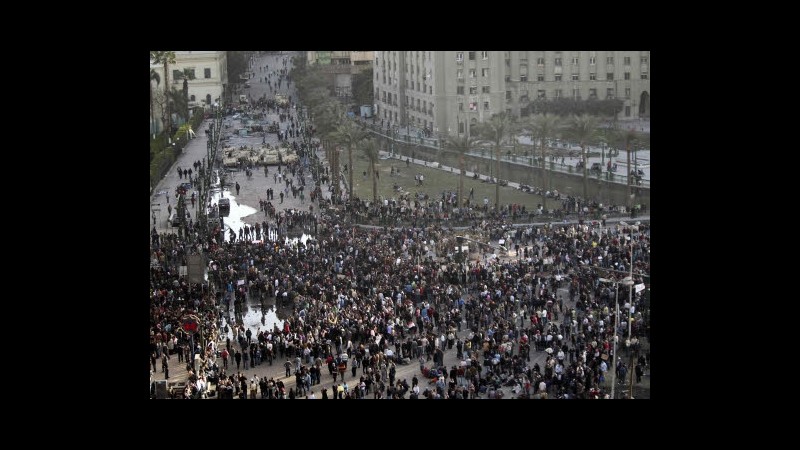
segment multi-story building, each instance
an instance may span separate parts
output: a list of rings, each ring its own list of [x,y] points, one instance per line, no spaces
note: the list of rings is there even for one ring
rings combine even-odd
[[[189,74],[188,84],[189,102],[189,107],[201,106],[208,109],[212,104],[219,102],[228,87],[227,64],[227,51],[175,51],[175,63],[168,66],[170,71],[169,80],[170,85],[179,91],[183,90],[183,81],[185,74]],[[163,71],[163,65],[151,63],[150,67],[158,72],[161,78],[161,84],[157,86],[153,81],[153,89],[158,89],[163,92],[165,79]],[[155,113],[160,131],[161,110],[158,106]]]
[[[649,51],[374,51],[374,81],[376,112],[379,118],[398,126],[419,129],[427,129],[436,134],[458,134],[466,132],[467,120],[471,124],[482,122],[497,113],[505,111],[515,116],[528,115],[530,102],[537,98],[550,99],[568,96],[578,99],[620,98],[624,103],[620,118],[648,117],[650,112],[649,65]]]
[[[373,59],[373,52],[369,51],[308,51],[306,56],[308,65],[318,65],[324,67],[324,72],[329,75],[337,96],[344,97],[348,97],[352,95],[352,76],[370,67]]]
[[[171,71],[170,82],[175,83],[177,88],[182,88],[184,69],[188,70],[190,74],[188,84],[190,106],[201,106],[208,107],[222,98],[228,83],[227,68],[227,51],[175,51],[176,63],[170,66]]]

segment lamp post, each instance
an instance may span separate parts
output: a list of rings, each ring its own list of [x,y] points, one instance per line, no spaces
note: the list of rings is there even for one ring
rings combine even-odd
[[[620,225],[630,228],[630,249],[631,253],[630,258],[630,273],[629,277],[631,281],[629,292],[628,325],[627,323],[628,331],[628,340],[630,341],[632,337],[632,311],[633,309],[632,296],[634,288],[633,285],[633,232],[639,230],[637,225],[630,226],[625,222],[620,222]],[[633,372],[634,368],[633,363],[633,354],[631,351],[631,364],[629,368],[630,376],[629,398],[632,398],[633,378]]]
[[[604,282],[610,282],[615,284],[615,320],[614,327],[613,350],[613,361],[611,361],[612,379],[612,387],[611,398],[615,399],[616,375],[617,345],[618,338],[617,333],[619,325],[619,304],[618,289],[620,282],[626,286],[633,286],[632,278],[627,277],[620,281],[617,281],[613,279],[599,278],[599,281]]]

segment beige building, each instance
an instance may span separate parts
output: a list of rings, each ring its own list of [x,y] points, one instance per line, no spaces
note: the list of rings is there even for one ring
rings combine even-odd
[[[188,80],[189,102],[190,108],[200,106],[206,109],[221,99],[228,88],[227,63],[227,51],[175,51],[175,63],[168,66],[170,71],[169,78],[170,87],[181,91],[183,87],[184,69],[194,76]],[[151,63],[150,67],[158,72],[161,78],[161,84],[151,82],[153,89],[163,93],[165,79],[163,71],[163,65]],[[157,103],[155,114],[158,130],[162,130],[161,117],[161,111]]]
[[[472,123],[483,122],[494,114],[505,111],[515,116],[527,115],[530,102],[537,98],[551,99],[568,96],[579,99],[603,99],[616,97],[623,100],[623,110],[618,117],[623,120],[650,116],[650,90],[649,51],[374,51],[374,81],[376,112],[378,117],[395,125],[417,130],[426,128],[436,134],[465,133],[467,119]]]
[[[373,59],[373,51],[306,51],[307,64],[322,66],[325,73],[329,75],[335,91],[336,95],[340,97],[350,97],[352,94],[352,76],[371,66]]]

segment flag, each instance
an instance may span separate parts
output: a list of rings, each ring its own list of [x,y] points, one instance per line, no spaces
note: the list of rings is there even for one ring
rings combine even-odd
[[[642,283],[640,284],[636,284],[635,287],[635,292],[637,293],[642,291],[645,289],[645,285]]]

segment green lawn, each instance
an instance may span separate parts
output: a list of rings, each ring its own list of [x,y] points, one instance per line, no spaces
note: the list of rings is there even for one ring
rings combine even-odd
[[[439,199],[443,191],[449,191],[458,192],[458,169],[452,173],[412,163],[407,167],[405,162],[394,159],[380,160],[377,169],[380,173],[377,190],[379,198],[399,198],[399,194],[392,188],[396,184],[412,194],[419,192],[426,193],[431,197]],[[372,182],[369,177],[365,178],[362,172],[369,171],[369,164],[366,157],[354,152],[353,158],[356,171],[354,175],[354,192],[360,199],[372,200]],[[527,193],[510,187],[500,186],[500,202],[502,206],[511,203],[525,205],[527,210],[531,210],[541,203],[541,196]],[[469,197],[470,188],[474,188],[474,203],[482,207],[484,197],[488,197],[490,206],[494,205],[495,193],[495,185],[475,180],[464,176],[464,196]],[[418,174],[424,175],[424,182],[423,186],[417,186],[414,177]],[[343,149],[340,161],[342,168],[347,161],[347,151]],[[391,166],[401,171],[399,175],[390,176]],[[555,204],[551,199],[548,203],[548,208],[554,208]]]

